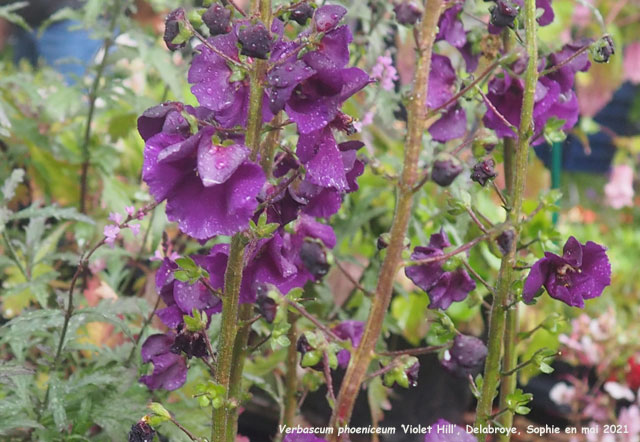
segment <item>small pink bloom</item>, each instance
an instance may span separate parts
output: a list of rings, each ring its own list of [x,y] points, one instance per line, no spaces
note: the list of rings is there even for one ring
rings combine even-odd
[[[118,235],[120,231],[120,229],[118,225],[108,225],[106,226],[105,226],[103,231],[105,238],[105,243],[112,247],[113,247]]]
[[[160,250],[156,250],[154,254],[150,259],[150,261],[163,261],[164,258],[162,253]]]
[[[128,215],[133,217],[135,212],[135,207],[133,206],[127,206],[126,205],[125,210]]]
[[[634,193],[633,186],[633,169],[627,165],[617,165],[613,167],[609,182],[605,186],[604,191],[608,204],[615,209],[619,209],[626,206],[632,206]]]
[[[622,441],[627,442],[637,442],[640,438],[640,408],[636,405],[632,405],[622,409],[619,415],[618,424],[621,425],[626,426],[627,433],[623,435]]]
[[[134,236],[137,236],[140,232],[140,224],[130,224],[129,226]]]
[[[398,78],[398,74],[396,69],[393,64],[393,61],[388,51],[383,55],[378,57],[376,65],[374,65],[371,71],[371,77],[379,81],[382,88],[387,91],[390,91],[394,89],[394,83]]]
[[[623,62],[623,66],[625,79],[629,81],[634,84],[640,84],[640,41],[637,41],[630,44],[626,47],[624,51]]]
[[[120,213],[116,212],[111,212],[108,219],[119,225],[121,224],[123,220],[123,216]]]

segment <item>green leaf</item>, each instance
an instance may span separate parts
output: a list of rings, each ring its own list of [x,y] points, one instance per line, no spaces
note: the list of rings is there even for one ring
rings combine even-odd
[[[41,208],[33,205],[28,208],[12,214],[9,218],[11,220],[15,220],[39,217],[47,218],[52,217],[61,220],[73,220],[91,224],[96,224],[93,220],[87,216],[78,212],[76,209],[71,207],[63,208],[53,205]]]
[[[64,431],[68,425],[66,411],[64,405],[65,404],[64,397],[64,390],[60,380],[54,375],[52,375],[49,380],[49,395],[48,410],[52,413],[54,421],[58,431]]]
[[[157,402],[151,402],[148,406],[149,409],[157,416],[163,417],[167,420],[171,420],[171,415],[168,410],[165,409],[163,405]]]
[[[3,184],[1,189],[3,197],[3,201],[6,202],[10,201],[14,197],[16,188],[23,180],[25,173],[24,169],[14,169],[9,177]]]

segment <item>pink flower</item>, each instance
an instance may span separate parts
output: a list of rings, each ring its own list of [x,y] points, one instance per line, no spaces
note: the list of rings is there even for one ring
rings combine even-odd
[[[393,65],[393,61],[388,51],[383,55],[378,57],[376,65],[374,65],[371,71],[371,77],[379,81],[382,88],[387,91],[390,91],[394,89],[394,83],[398,78],[397,70]]]
[[[628,433],[624,434],[621,441],[628,442],[636,442],[640,441],[640,408],[636,405],[632,405],[622,409],[619,415],[618,424],[625,426]]]
[[[609,205],[615,209],[619,209],[626,206],[632,206],[634,193],[633,186],[633,169],[627,165],[618,165],[613,167],[609,182],[605,185],[604,192],[606,196],[608,205]]]
[[[140,224],[130,224],[129,226],[134,236],[137,236],[140,232]]]
[[[105,238],[105,243],[112,247],[113,247],[118,235],[120,231],[120,229],[118,225],[108,225],[106,226],[105,226],[103,231]]]
[[[111,212],[108,219],[118,225],[120,225],[121,224],[123,220],[123,216],[119,213],[115,212]]]
[[[636,41],[628,45],[624,50],[623,63],[624,75],[625,79],[629,81],[634,84],[640,84],[640,41]]]
[[[133,206],[126,206],[125,209],[126,213],[130,216],[133,217],[135,212],[135,207]]]

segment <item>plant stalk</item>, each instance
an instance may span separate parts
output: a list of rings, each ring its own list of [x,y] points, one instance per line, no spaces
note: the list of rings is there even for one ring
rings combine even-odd
[[[418,161],[424,133],[428,126],[426,101],[433,46],[438,22],[443,6],[443,0],[425,0],[423,18],[421,23],[417,40],[417,57],[412,94],[409,99],[407,136],[402,175],[398,184],[398,192],[396,206],[387,253],[381,268],[375,295],[361,342],[353,354],[341,386],[330,424],[334,429],[334,434],[330,436],[330,442],[337,441],[337,428],[349,422],[355,402],[373,356],[373,351],[381,331],[383,320],[391,300],[394,280],[402,260],[402,253],[413,202],[414,188],[418,180]]]
[[[513,162],[513,174],[506,173],[508,183],[512,183],[511,196],[511,204],[512,210],[508,215],[510,222],[516,226],[514,239],[512,248],[502,259],[496,293],[492,305],[489,330],[488,355],[485,364],[482,392],[477,406],[475,427],[486,427],[492,415],[492,404],[500,379],[500,363],[503,340],[507,340],[509,348],[505,348],[505,364],[510,365],[515,357],[515,342],[517,311],[511,310],[508,322],[506,316],[507,306],[511,303],[510,294],[516,258],[518,234],[518,226],[521,218],[528,161],[529,141],[533,132],[533,113],[535,89],[538,77],[537,68],[536,11],[535,0],[525,0],[524,12],[526,36],[526,47],[529,58],[526,71],[520,124]],[[506,402],[506,397],[515,386],[515,376],[511,376],[503,385],[501,400]],[[512,422],[513,414],[508,410],[500,415],[502,421]],[[478,442],[484,441],[486,435],[478,433]],[[500,440],[509,440],[508,436]]]

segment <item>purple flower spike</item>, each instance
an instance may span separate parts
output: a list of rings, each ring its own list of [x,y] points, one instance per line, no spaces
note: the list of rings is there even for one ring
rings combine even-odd
[[[343,6],[337,5],[327,5],[319,8],[315,11],[314,18],[317,31],[322,32],[326,32],[334,28],[340,21],[343,18],[347,11]]]
[[[457,335],[454,339],[452,347],[444,353],[444,357],[440,362],[446,370],[459,377],[466,378],[470,375],[474,376],[481,372],[484,365],[484,361],[488,353],[488,349],[482,341],[476,337],[465,335]]]
[[[172,353],[171,348],[174,343],[174,335],[156,334],[148,337],[141,348],[142,359],[144,363],[152,362],[154,366],[152,374],[140,377],[140,382],[146,385],[152,390],[157,389],[174,390],[181,387],[186,380],[187,372],[186,362],[182,356]]]
[[[611,284],[611,266],[604,247],[590,241],[583,245],[573,236],[568,239],[564,247],[562,257],[547,251],[544,257],[534,264],[525,282],[523,293],[523,300],[527,303],[531,303],[540,289],[544,286],[550,296],[574,307],[584,307],[584,300],[599,297],[606,286]]]
[[[429,77],[429,86],[427,100],[427,106],[431,109],[440,107],[453,97],[455,92],[457,75],[448,57],[438,54],[433,54],[432,59],[431,69]],[[435,141],[444,142],[461,137],[466,133],[466,112],[458,105],[454,103],[447,107],[441,118],[437,121],[428,129]]]
[[[428,307],[432,309],[447,309],[452,303],[464,300],[471,291],[475,289],[476,283],[463,268],[452,271],[445,271],[442,266],[442,261],[436,261],[430,263],[406,267],[405,272],[406,276],[429,295],[431,301]],[[443,249],[451,245],[442,229],[440,232],[431,236],[429,247],[416,247],[411,256],[411,260],[419,260],[443,256]]]
[[[471,434],[467,433],[464,428],[457,425],[454,425],[444,419],[440,419],[430,426],[431,430],[425,437],[424,442],[475,442],[476,438]]]
[[[359,346],[364,330],[364,322],[352,320],[347,320],[334,327],[332,330],[338,337],[344,340],[350,339],[353,348],[357,348]],[[341,368],[346,368],[349,362],[351,354],[348,350],[342,349],[337,353],[338,363]]]

